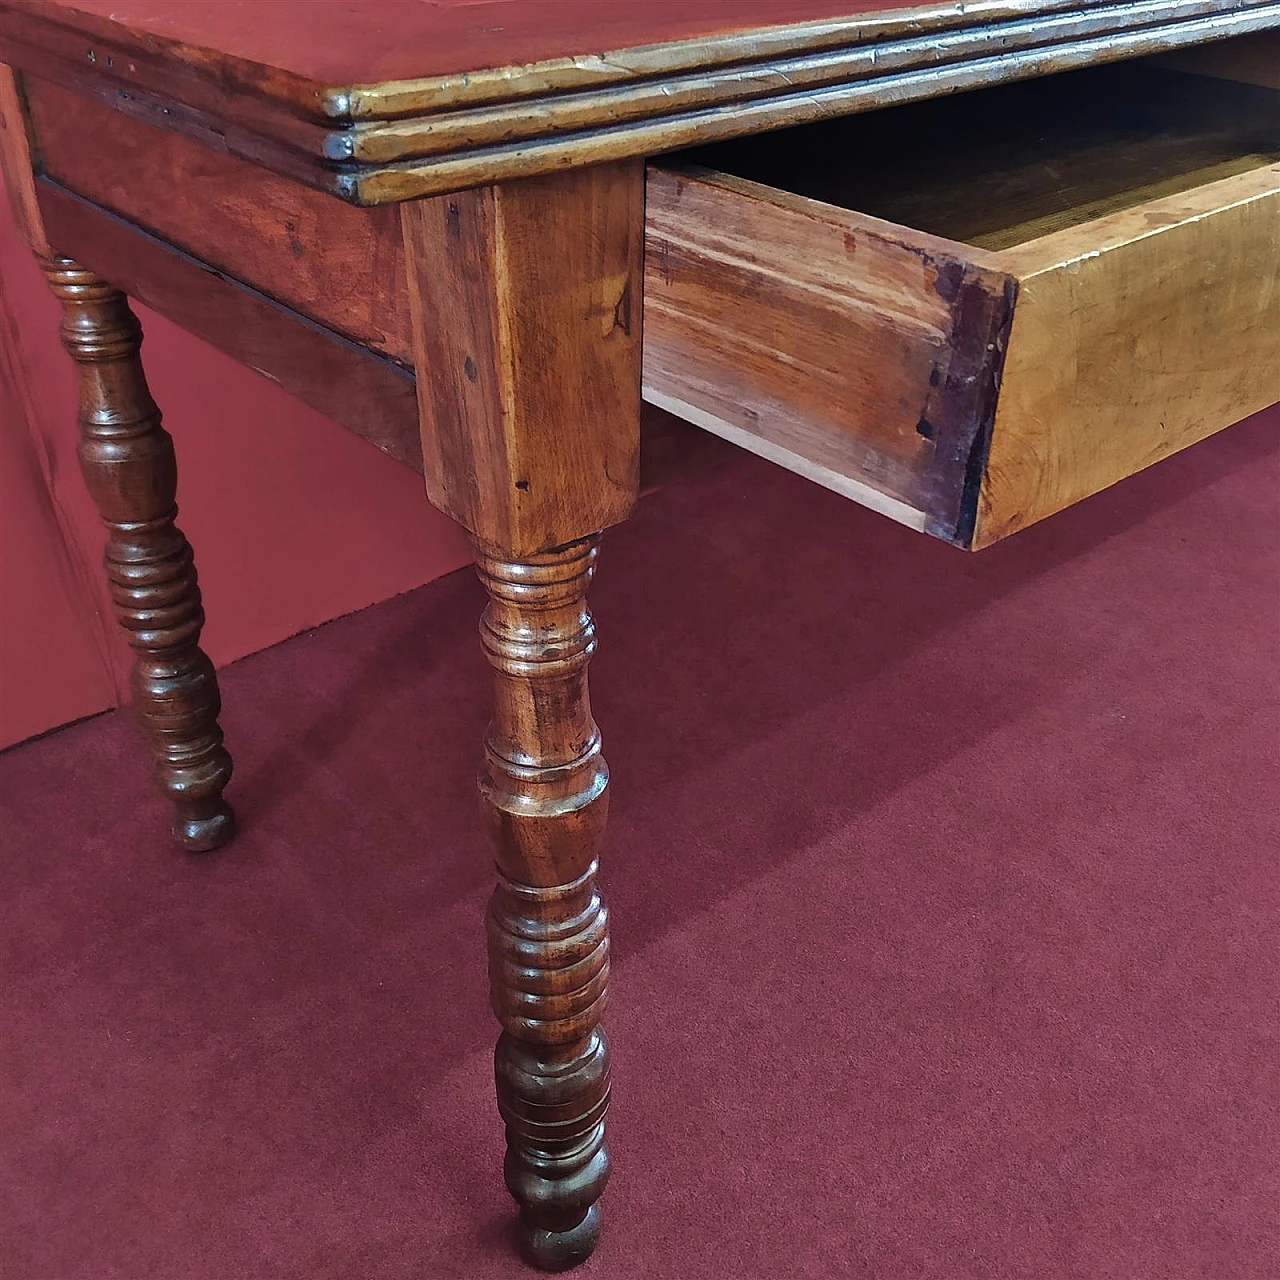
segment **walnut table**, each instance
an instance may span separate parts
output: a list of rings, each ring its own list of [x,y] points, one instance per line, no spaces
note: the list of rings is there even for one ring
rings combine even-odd
[[[269,376],[424,475],[428,498],[468,529],[489,601],[480,630],[497,689],[479,782],[498,864],[488,920],[498,1102],[508,1135],[507,1176],[529,1258],[551,1270],[574,1265],[596,1245],[606,1178],[608,917],[595,883],[609,780],[586,690],[595,634],[585,599],[602,530],[626,517],[637,497],[642,398],[961,548],[985,546],[1280,398],[1280,3],[1257,0],[992,0],[895,8],[892,0],[364,0],[0,0],[0,156],[22,229],[63,305],[62,337],[79,376],[82,469],[108,530],[106,566],[119,619],[136,653],[134,695],[183,848],[212,851],[233,833],[216,677],[198,642],[203,619],[192,550],[175,523],[175,453],[143,374],[130,294]]]

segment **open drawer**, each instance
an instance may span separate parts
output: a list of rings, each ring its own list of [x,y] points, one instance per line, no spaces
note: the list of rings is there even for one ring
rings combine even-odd
[[[661,406],[919,529],[976,549],[1030,524],[1280,399],[1280,91],[1133,62],[895,108],[685,153],[651,168],[648,182],[645,329],[645,397]]]

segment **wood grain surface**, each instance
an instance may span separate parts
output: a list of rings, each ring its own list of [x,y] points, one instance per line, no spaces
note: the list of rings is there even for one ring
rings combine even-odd
[[[40,214],[55,243],[128,294],[280,386],[421,475],[424,468],[413,370],[349,339],[163,241],[130,222],[66,190],[51,179],[42,178],[34,185]],[[715,453],[714,442],[681,420],[650,404],[641,413],[641,489],[650,489],[707,462]]]
[[[1022,2],[917,5],[886,0],[648,0],[643,4],[601,4],[599,0],[443,0],[371,0],[358,6],[343,0],[222,0],[214,4],[176,4],[169,0],[6,0],[4,9],[58,23],[68,30],[117,39],[123,47],[162,53],[197,70],[213,60],[245,79],[270,68],[280,82],[264,86],[269,92],[305,94],[307,86],[375,85],[388,81],[435,81],[438,93],[464,99],[518,92],[521,75],[539,75],[539,86],[610,82],[690,64],[699,65],[795,45],[823,47],[857,29],[856,14],[910,12],[915,23],[945,23],[973,7],[985,16],[1066,7]],[[473,73],[496,70],[517,72],[477,82]]]
[[[998,256],[1021,283],[981,498],[974,546],[984,546],[1061,509],[1280,399],[1280,163],[1126,210],[1037,240]]]
[[[0,58],[46,79],[96,95],[114,107],[359,204],[378,204],[646,154],[1083,66],[1280,27],[1280,0],[1124,0],[1084,5],[1067,0],[987,0],[868,11],[853,1],[838,9],[759,0],[603,7],[586,0],[507,0],[479,6],[384,0],[357,8],[340,3],[172,5],[152,0],[78,6],[59,0],[0,0]]]
[[[645,394],[652,402],[909,524],[960,541],[967,460],[979,432],[1009,317],[1008,280],[964,247],[728,176],[652,169],[648,180],[645,318]]]
[[[413,357],[398,214],[393,210],[357,210],[248,162],[147,123],[48,82],[27,77],[26,88],[43,171],[69,189],[129,219],[207,263],[361,343],[407,362]]]
[[[370,126],[362,144],[355,129],[330,138],[333,155],[358,155],[361,144],[378,153],[377,139],[395,136],[396,146],[406,150],[420,138],[427,139],[423,157],[394,163],[358,163],[332,183],[333,192],[355,204],[376,205],[496,181],[668,151],[707,142],[756,135],[783,127],[834,119],[901,103],[931,100],[964,91],[1117,62],[1280,25],[1280,3],[1206,12],[1199,0],[1190,0],[1178,21],[1138,24],[1135,17],[1150,11],[1117,5],[1107,23],[1102,11],[1092,11],[1087,32],[1068,39],[1054,39],[1055,18],[1026,25],[1027,43],[1006,27],[991,32],[989,56],[950,53],[934,38],[915,37],[912,59],[906,69],[884,71],[887,49],[875,47],[868,72],[852,68],[813,88],[791,89],[766,93],[748,93],[721,103],[670,112],[664,94],[662,112],[617,119],[612,109],[590,127],[557,132],[558,111],[531,104],[513,105],[505,118],[506,142],[431,153],[445,117],[437,117],[419,134],[412,124]]]
[[[602,530],[627,516],[638,494],[644,170],[632,161],[407,204],[402,210],[415,333],[423,452],[429,497],[472,533],[478,572],[489,598],[479,631],[494,674],[495,699],[480,779],[481,798],[496,854],[497,882],[488,917],[491,1004],[503,1028],[494,1057],[498,1105],[506,1127],[505,1180],[521,1211],[521,1242],[527,1257],[546,1270],[564,1270],[588,1257],[600,1236],[599,1200],[610,1174],[604,1124],[610,1093],[609,1053],[602,1027],[609,970],[608,916],[595,882],[608,805],[608,773],[589,702],[586,672],[595,648],[595,628],[586,600]]]
[[[1098,35],[1099,11],[1076,7],[1063,12],[982,25],[972,20],[967,26],[854,44],[836,49],[803,50],[790,57],[748,62],[732,68],[707,67],[538,99],[535,103],[503,102],[425,114],[420,110],[400,118],[363,120],[357,115],[351,129],[330,139],[329,157],[374,163],[397,161],[506,142],[519,132],[550,136],[580,129],[673,115],[775,95],[787,102],[796,95],[866,81],[893,83],[892,77],[972,61],[980,77],[991,72],[986,60],[998,55],[1010,65],[1020,65],[1017,56],[1056,48],[1054,58],[1065,59],[1072,42]],[[1140,3],[1111,13],[1105,30],[1110,38],[1149,27],[1151,11]],[[1199,0],[1191,0],[1177,11],[1183,19],[1222,16]]]
[[[652,402],[910,525],[964,546],[984,546],[1280,398],[1280,220],[1274,194],[1280,151],[1280,95],[1260,87],[1144,66],[1091,69],[1063,77],[692,152],[680,169],[650,168],[644,386]]]
[[[431,500],[483,541],[516,556],[543,552],[604,529],[626,517],[635,499],[638,467],[644,191],[643,164],[633,161],[407,204],[402,210],[409,286],[415,326],[420,411],[428,489]]]
[[[52,241],[128,294],[277,384],[406,465],[422,472],[413,370],[352,341],[153,236],[129,222],[73,194],[45,177],[36,185],[39,204]]]

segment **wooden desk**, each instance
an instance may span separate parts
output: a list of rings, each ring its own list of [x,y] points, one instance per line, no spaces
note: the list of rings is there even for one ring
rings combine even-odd
[[[1280,397],[1280,4],[1221,0],[997,0],[875,12],[867,0],[706,0],[602,7],[597,0],[509,0],[501,4],[177,3],[158,0],[0,0],[0,155],[25,234],[64,306],[63,339],[78,369],[83,471],[108,528],[107,569],[120,620],[136,652],[135,697],[183,847],[211,851],[232,835],[216,676],[197,643],[203,618],[191,548],[175,524],[176,461],[142,371],[130,293],[273,378],[424,474],[429,498],[469,530],[489,602],[480,630],[497,689],[479,785],[498,860],[489,931],[499,1107],[508,1129],[507,1183],[521,1207],[528,1256],[550,1270],[574,1265],[595,1247],[606,1177],[608,923],[595,880],[609,781],[586,691],[595,634],[585,598],[602,530],[626,517],[637,496],[642,387],[647,398],[921,530],[968,548],[991,543]]]

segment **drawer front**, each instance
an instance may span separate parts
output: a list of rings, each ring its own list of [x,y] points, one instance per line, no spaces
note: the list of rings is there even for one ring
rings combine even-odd
[[[1160,69],[1118,68],[1102,77],[1017,89],[1017,96],[941,107],[972,127],[962,143],[917,110],[896,146],[874,135],[878,117],[824,127],[816,145],[799,136],[702,152],[691,162],[649,172],[644,385],[651,401],[895,518],[962,547],[984,547],[1280,399],[1280,94]],[[1086,95],[1098,99],[1095,108],[1070,112]],[[847,207],[865,197],[868,212]]]
[[[988,545],[1280,400],[1280,165],[1270,165],[1064,231],[1001,256],[1019,280],[1018,298],[979,502],[973,546]]]

